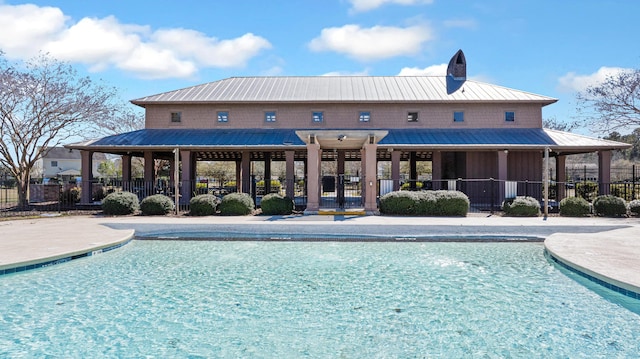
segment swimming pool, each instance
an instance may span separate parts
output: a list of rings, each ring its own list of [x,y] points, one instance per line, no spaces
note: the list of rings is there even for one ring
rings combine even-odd
[[[55,266],[0,278],[0,357],[146,357],[328,357],[332,358],[447,357],[635,357],[640,356],[640,316],[617,303],[616,293],[603,293],[608,300],[555,268],[544,258],[542,243],[446,243],[277,242],[165,241],[135,241],[115,251]],[[637,303],[627,301],[628,307],[635,311]]]

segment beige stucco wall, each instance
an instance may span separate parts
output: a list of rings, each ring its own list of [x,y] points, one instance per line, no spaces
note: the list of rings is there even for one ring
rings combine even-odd
[[[197,104],[173,105],[146,105],[146,128],[291,128],[308,129],[312,128],[327,129],[407,128],[541,128],[542,112],[540,104],[506,104],[500,103],[488,104],[359,104],[257,104],[201,105]],[[276,111],[277,119],[275,123],[264,122],[264,111]],[[324,123],[312,123],[312,111],[322,111],[324,115]],[[226,123],[218,123],[217,118],[217,111],[228,111],[230,120]],[[367,123],[359,122],[360,111],[369,111],[372,119]],[[516,116],[515,122],[504,122],[504,111],[514,111]],[[464,111],[464,122],[453,122],[453,111]],[[407,122],[407,112],[419,112],[419,122]],[[171,123],[171,112],[181,112],[181,123]]]

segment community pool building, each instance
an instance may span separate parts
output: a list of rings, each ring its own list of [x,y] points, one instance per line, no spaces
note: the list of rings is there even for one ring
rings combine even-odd
[[[252,161],[264,161],[264,178],[271,179],[271,162],[284,160],[286,172],[281,191],[304,206],[309,214],[328,206],[362,207],[367,211],[376,211],[380,195],[409,183],[409,188],[458,189],[468,194],[473,203],[499,203],[506,197],[525,194],[540,198],[542,194],[540,184],[543,180],[545,154],[555,158],[556,182],[563,183],[565,157],[573,154],[597,152],[599,160],[599,183],[610,183],[611,151],[626,148],[626,144],[547,129],[542,126],[542,108],[557,101],[553,98],[467,79],[467,64],[463,51],[458,51],[450,61],[446,76],[395,76],[235,77],[137,99],[131,102],[145,109],[145,129],[65,146],[82,152],[82,173],[91,173],[93,153],[108,153],[122,156],[123,182],[131,181],[131,157],[137,156],[145,158],[144,182],[154,183],[153,159],[167,159],[172,169],[170,181],[178,181],[181,202],[185,204],[194,193],[196,161],[233,161],[236,165],[235,190],[247,193],[256,190],[252,175]],[[356,175],[345,176],[345,162],[359,161],[360,165]],[[335,161],[336,173],[332,177],[323,173],[323,161]],[[431,173],[425,177],[416,164],[421,161],[430,162]],[[383,179],[378,168],[381,162],[390,163],[390,175]],[[91,191],[82,190],[82,202],[91,202]],[[345,195],[345,188],[358,188],[357,195]],[[92,177],[84,176],[83,187],[90,188]],[[564,189],[558,186],[557,199],[564,197]],[[270,192],[271,180],[266,180],[264,193]],[[601,186],[601,192],[606,194],[606,186]],[[178,179],[173,173],[180,169]]]

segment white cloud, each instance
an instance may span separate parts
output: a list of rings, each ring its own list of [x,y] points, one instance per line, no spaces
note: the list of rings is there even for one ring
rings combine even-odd
[[[309,44],[309,48],[314,51],[332,51],[345,54],[359,60],[374,60],[399,56],[413,55],[419,52],[423,44],[433,38],[431,29],[424,25],[413,26],[404,28],[398,27],[375,26],[370,28],[362,28],[352,24],[341,27],[324,28],[319,36],[312,40]]]
[[[429,66],[425,68],[420,68],[414,67],[410,68],[408,67],[402,68],[398,76],[445,76],[448,64],[441,64]]]
[[[558,79],[558,90],[562,92],[581,92],[587,89],[588,87],[596,85],[605,81],[609,77],[613,76],[621,72],[632,70],[628,69],[616,67],[601,67],[597,72],[586,75],[579,75],[574,72],[570,72]]]
[[[264,38],[248,33],[236,38],[221,40],[194,30],[184,29],[165,29],[154,31],[149,27],[132,24],[122,24],[113,16],[100,19],[96,18],[85,18],[73,23],[57,8],[28,5],[0,5],[0,22],[13,31],[0,32],[0,49],[5,50],[7,57],[20,58],[32,57],[41,51],[47,52],[57,59],[86,64],[93,71],[101,71],[112,67],[127,71],[146,78],[181,78],[193,76],[201,67],[215,67],[222,68],[243,66],[261,51],[270,48],[271,44]]]
[[[5,52],[8,57],[15,58],[30,57],[36,55],[41,47],[53,38],[53,36],[64,29],[67,18],[60,9],[51,7],[40,7],[31,4],[19,5],[4,5],[0,4],[0,21],[4,30],[0,32],[0,48]]]
[[[386,4],[411,5],[420,4],[431,4],[434,0],[348,0],[352,5],[352,10],[356,12],[361,12],[373,10]]]

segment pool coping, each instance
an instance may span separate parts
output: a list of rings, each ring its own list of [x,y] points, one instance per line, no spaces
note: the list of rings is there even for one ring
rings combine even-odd
[[[80,250],[46,257],[39,258],[27,261],[8,264],[0,266],[0,276],[51,266],[68,262],[69,261],[101,254],[117,249],[131,242],[134,237],[133,233],[119,241],[103,245],[88,248],[84,248]]]

